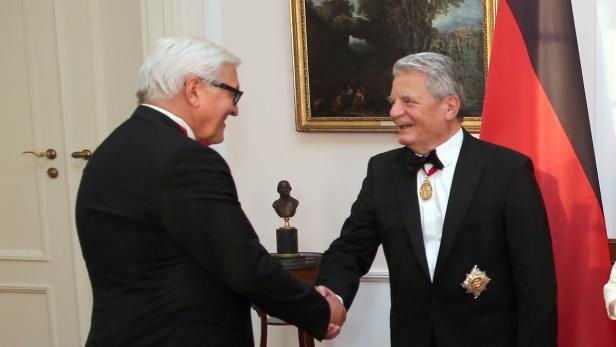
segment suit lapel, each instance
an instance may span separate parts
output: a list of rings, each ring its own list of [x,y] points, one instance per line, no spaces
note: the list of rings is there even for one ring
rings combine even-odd
[[[468,132],[464,131],[464,138],[453,179],[446,214],[443,225],[442,237],[434,275],[434,283],[438,280],[440,273],[445,265],[447,258],[450,253],[462,223],[466,215],[478,184],[483,168],[483,163],[480,158],[479,147],[478,140],[472,137]]]
[[[407,165],[407,161],[409,153],[409,149],[403,149],[396,158],[395,165],[397,192],[400,203],[401,211],[413,250],[426,276],[429,280],[429,273],[423,238],[419,208],[416,189],[417,189],[416,174],[411,174],[408,169]]]

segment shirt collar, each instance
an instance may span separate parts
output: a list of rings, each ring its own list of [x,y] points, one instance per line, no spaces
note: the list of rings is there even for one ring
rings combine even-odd
[[[436,147],[436,152],[438,157],[442,163],[445,169],[450,165],[456,162],[460,152],[463,140],[463,132],[461,127],[455,134],[442,144]]]
[[[181,118],[166,110],[157,106],[156,106],[149,104],[144,103],[143,106],[146,106],[158,111],[163,114],[169,118],[184,129],[186,130],[186,133],[188,137],[194,140],[196,140],[196,138],[193,131],[189,125]]]

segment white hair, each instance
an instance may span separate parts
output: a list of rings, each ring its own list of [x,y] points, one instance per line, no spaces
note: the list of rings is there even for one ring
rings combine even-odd
[[[182,37],[169,37],[159,39],[149,54],[145,59],[138,73],[137,86],[137,97],[140,104],[146,100],[157,99],[163,100],[171,98],[179,92],[183,86],[187,77],[193,75],[208,80],[216,79],[221,70],[222,66],[229,64],[236,66],[240,64],[240,59],[222,47],[203,39]]]
[[[463,85],[463,80],[458,67],[454,61],[447,56],[438,53],[430,52],[423,52],[408,55],[400,59],[394,64],[393,71],[394,76],[413,71],[421,72],[428,75],[426,86],[432,97],[439,102],[448,95],[457,95],[460,100],[460,110],[462,110],[465,100],[465,95]],[[461,117],[461,111],[457,115]]]

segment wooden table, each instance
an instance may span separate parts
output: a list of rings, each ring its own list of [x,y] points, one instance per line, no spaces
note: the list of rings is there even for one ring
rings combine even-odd
[[[317,278],[322,253],[310,252],[300,252],[298,257],[293,257],[271,253],[280,260],[282,265],[289,273],[292,277],[301,282],[310,284],[314,284]],[[254,307],[260,319],[261,327],[261,332],[260,347],[267,347],[267,326],[272,325],[276,326],[289,325],[288,323],[278,320],[268,319],[267,314],[258,308]],[[314,340],[312,336],[306,332],[298,328],[298,338],[300,347],[314,347]]]

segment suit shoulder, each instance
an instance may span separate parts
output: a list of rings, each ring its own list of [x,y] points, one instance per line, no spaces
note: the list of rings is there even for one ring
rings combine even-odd
[[[524,154],[515,150],[506,147],[481,140],[476,140],[479,144],[481,153],[485,160],[497,160],[501,162],[508,161],[514,163],[522,163],[531,161],[532,162],[531,158]]]
[[[163,175],[175,166],[180,165],[187,161],[199,163],[213,167],[218,166],[228,168],[222,156],[212,148],[206,147],[187,137],[175,128],[165,124],[138,119],[130,118],[118,127],[98,146],[87,166],[88,171],[102,165],[106,167],[112,166],[121,171],[129,169],[139,171],[146,170],[154,174]]]
[[[196,141],[191,139],[178,131],[175,126],[169,126],[168,124],[144,121],[140,119],[130,119],[135,122],[131,124],[131,131],[134,137],[139,138],[143,138],[152,148],[156,148],[157,153],[164,157],[166,153],[174,156],[195,155],[200,157],[204,160],[212,160],[217,161],[222,159],[219,153],[210,147],[202,145]]]
[[[478,139],[474,139],[479,143],[479,147],[481,148],[481,153],[487,155],[496,156],[502,158],[509,158],[513,160],[526,160],[530,159],[527,155],[510,148],[495,144],[494,143]]]
[[[406,147],[400,147],[395,149],[390,150],[377,154],[370,158],[371,163],[372,162],[379,163],[388,162],[397,158],[398,158],[408,152],[408,148]]]

